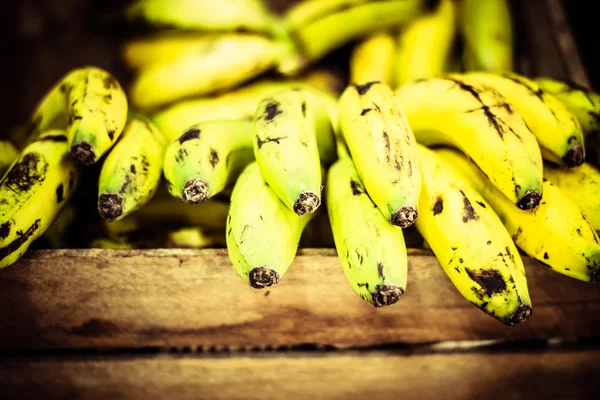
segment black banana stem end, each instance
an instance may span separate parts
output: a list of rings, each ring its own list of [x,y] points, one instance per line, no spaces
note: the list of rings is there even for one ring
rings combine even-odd
[[[210,194],[210,188],[207,182],[201,179],[197,178],[190,178],[185,184],[182,193],[182,199],[184,203],[189,204],[198,204],[208,199]]]
[[[321,200],[319,196],[312,192],[308,191],[304,191],[299,194],[297,199],[293,207],[295,213],[300,216],[307,214],[311,214],[315,212],[319,208],[321,204]]]
[[[513,313],[509,319],[504,323],[508,326],[514,326],[527,320],[532,316],[532,309],[530,305],[522,303]]]
[[[384,284],[379,286],[377,290],[373,295],[373,305],[377,308],[386,306],[390,306],[396,303],[404,293],[404,291],[401,287],[391,284]]]
[[[277,271],[266,267],[254,267],[249,273],[249,280],[250,286],[256,289],[261,289],[272,286],[279,283],[280,280],[280,276]]]
[[[122,195],[114,193],[110,193],[108,194],[100,194],[98,202],[98,210],[101,217],[107,221],[112,222],[122,215],[123,211],[123,205],[124,201]]]
[[[542,199],[542,195],[536,191],[528,191],[517,201],[517,205],[520,209],[525,210],[533,209],[537,207]]]
[[[577,144],[568,148],[568,149],[563,156],[562,159],[566,166],[570,168],[581,166],[585,160],[585,153],[582,144]]]
[[[81,142],[72,146],[70,152],[71,157],[78,163],[85,166],[89,166],[96,163],[97,159],[97,156],[94,150],[89,143],[85,142]]]
[[[418,212],[416,208],[412,206],[403,206],[391,215],[391,223],[404,229],[408,228],[415,222],[418,217]]]

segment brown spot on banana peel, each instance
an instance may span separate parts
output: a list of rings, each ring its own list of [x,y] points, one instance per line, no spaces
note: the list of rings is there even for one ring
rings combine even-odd
[[[385,280],[385,277],[383,272],[384,268],[384,266],[380,261],[377,265],[378,275],[382,280]]]
[[[361,116],[364,116],[365,115],[373,109],[370,108],[365,108],[367,109],[363,109],[361,113]]]
[[[75,177],[72,171],[70,171],[69,173],[69,177],[68,186],[70,192],[73,189],[75,181]]]
[[[469,268],[464,267],[467,274],[471,280],[478,284],[487,297],[490,297],[494,295],[502,292],[507,289],[507,285],[499,271],[491,269],[492,270],[476,270]]]
[[[582,144],[575,144],[577,145],[570,146],[565,153],[562,158],[562,159],[566,166],[570,168],[580,166],[584,163],[585,159],[585,153]]]
[[[212,148],[211,147],[210,152],[209,161],[212,167],[215,168],[219,161],[219,157],[217,151]]]
[[[350,185],[352,192],[352,193],[354,196],[362,194],[364,192],[362,187],[359,182],[355,181],[356,180],[352,180],[350,181]]]
[[[386,162],[390,163],[391,148],[390,139],[388,133],[384,131],[383,133],[383,137],[385,146],[386,156]]]
[[[88,166],[96,163],[97,157],[94,150],[89,143],[85,142],[80,143],[72,146],[70,152],[71,157],[78,163],[84,166]]]
[[[311,214],[315,212],[319,208],[321,204],[321,200],[319,196],[312,192],[308,191],[304,191],[299,194],[295,203],[294,204],[293,209],[296,214],[300,216],[304,215],[308,213]]]
[[[438,197],[435,204],[434,203],[433,211],[433,215],[439,215],[443,210],[443,199],[440,197]]]
[[[264,119],[267,121],[271,121],[277,116],[283,113],[283,111],[279,109],[279,103],[275,102],[269,102],[265,107],[265,112]]]
[[[15,192],[26,192],[37,183],[44,181],[48,166],[40,155],[36,153],[27,153],[11,168],[5,177],[4,183]],[[38,172],[41,164],[42,171]]]
[[[404,293],[404,290],[398,286],[390,284],[384,284],[382,285],[378,285],[375,292],[372,296],[372,304],[377,308],[386,306],[390,306],[396,303]]]
[[[392,213],[390,221],[392,224],[400,227],[404,229],[408,228],[415,222],[418,217],[418,212],[416,208],[412,206],[402,206],[400,209]]]
[[[378,81],[373,81],[363,84],[355,84],[354,86],[357,91],[359,95],[365,95],[371,87],[372,86],[376,84],[380,84],[380,82]]]
[[[126,175],[125,177],[125,181],[119,191],[120,194],[124,194],[132,182],[133,180],[130,175]]]
[[[301,108],[302,112],[304,118],[306,118],[306,102],[302,102]]]
[[[267,138],[263,140],[260,137],[256,136],[257,142],[257,146],[259,150],[264,144],[273,142],[277,144],[279,144],[281,139],[282,140],[288,138],[288,136],[277,137],[271,138]]]
[[[131,164],[130,167],[130,172],[134,175],[138,174],[137,173],[137,172],[136,168],[134,164]]]
[[[64,199],[64,187],[62,183],[57,187],[56,192],[57,204],[61,204]]]
[[[190,140],[197,139],[200,137],[200,133],[201,133],[200,129],[196,128],[197,127],[192,127],[182,134],[178,139],[179,143],[182,144]]]
[[[474,209],[470,201],[462,190],[460,190],[461,195],[462,193],[463,199],[463,204],[464,214],[462,219],[463,223],[466,223],[471,220],[478,220],[479,216],[476,214]]]
[[[531,318],[533,311],[530,305],[523,303],[521,303],[505,323],[508,326],[514,326],[527,320]]]
[[[48,136],[44,136],[37,140],[37,141],[41,142],[42,141],[61,142],[67,142],[68,138],[67,139],[66,135],[46,135]]]
[[[8,221],[1,224],[0,225],[0,239],[6,239],[10,233],[11,222],[9,221]]]
[[[527,210],[536,208],[539,204],[542,198],[542,196],[539,192],[535,191],[527,191],[522,197],[518,199],[517,204],[518,207],[523,210]]]
[[[256,267],[249,271],[249,282],[250,286],[256,289],[263,289],[277,284],[280,282],[280,278],[279,274],[275,270],[265,267]]]
[[[182,201],[187,204],[198,204],[208,199],[210,195],[210,189],[209,185],[205,180],[197,178],[190,178],[185,184],[182,193]]]
[[[19,249],[40,227],[41,219],[37,219],[25,232],[17,232],[18,237],[11,242],[6,246],[0,248],[0,261],[7,257]]]
[[[107,221],[112,222],[122,215],[123,211],[123,206],[124,200],[121,194],[113,193],[104,193],[99,196],[98,205],[98,211],[101,217]]]

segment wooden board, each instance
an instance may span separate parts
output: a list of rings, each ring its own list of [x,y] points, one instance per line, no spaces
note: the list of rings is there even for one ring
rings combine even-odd
[[[508,328],[467,302],[456,290],[429,251],[410,250],[408,287],[402,299],[391,307],[376,309],[356,296],[348,284],[334,250],[302,250],[278,286],[262,291],[251,288],[234,272],[225,250],[69,250],[31,252],[19,262],[0,272],[0,349],[34,348],[111,348],[159,346],[245,347],[262,346],[294,346],[306,343],[339,346],[368,346],[395,343],[422,343],[449,340],[525,339],[590,337],[600,335],[600,287],[558,275],[525,257],[533,307],[533,319],[515,327]]]
[[[280,355],[248,355],[219,357],[171,356],[101,359],[103,358],[43,359],[34,360],[12,359],[0,361],[0,392],[3,398],[86,399],[212,399],[309,399],[340,400],[353,398],[418,400],[439,399],[450,400],[457,399],[597,399],[600,386],[597,378],[600,373],[600,350],[550,351],[522,353],[487,353],[421,354],[407,355],[389,352],[308,354]]]

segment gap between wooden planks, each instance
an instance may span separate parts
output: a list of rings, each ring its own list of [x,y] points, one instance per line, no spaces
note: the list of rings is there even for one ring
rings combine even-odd
[[[343,347],[361,347],[395,343],[423,343],[454,340],[511,340],[559,338],[573,339],[600,336],[600,287],[558,275],[524,256],[533,305],[533,316],[529,321],[514,327],[506,327],[470,304],[459,294],[429,251],[409,250],[409,278],[406,292],[399,302],[390,307],[377,309],[357,297],[349,287],[334,249],[302,249],[278,286],[264,290],[251,289],[234,271],[225,250],[48,250],[32,251],[16,264],[0,271],[0,350],[68,348],[135,348],[153,346],[189,346],[237,348],[260,346],[291,346],[308,343]]]

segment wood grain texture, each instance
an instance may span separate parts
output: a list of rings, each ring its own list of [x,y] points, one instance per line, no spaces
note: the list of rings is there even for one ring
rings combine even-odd
[[[383,352],[328,354],[323,355],[305,354],[289,356],[245,356],[214,358],[169,356],[145,358],[46,360],[0,360],[0,391],[5,398],[83,399],[215,399],[310,399],[337,400],[359,398],[418,400],[493,399],[529,400],[534,399],[597,399],[600,386],[597,377],[600,372],[600,351],[575,351],[552,351],[524,353],[491,353],[425,354],[406,355]]]
[[[31,252],[16,264],[0,272],[0,349],[47,348],[112,348],[158,346],[248,347],[257,346],[290,346],[308,343],[345,347],[377,345],[391,343],[420,343],[453,340],[525,339],[559,337],[572,339],[600,335],[600,287],[561,276],[525,257],[534,316],[524,324],[508,328],[467,302],[455,289],[431,253],[418,250],[409,250],[409,278],[406,292],[399,302],[391,307],[376,309],[356,296],[347,283],[334,250],[307,250],[301,251],[280,284],[268,290],[254,290],[235,273],[224,250],[76,250]]]

